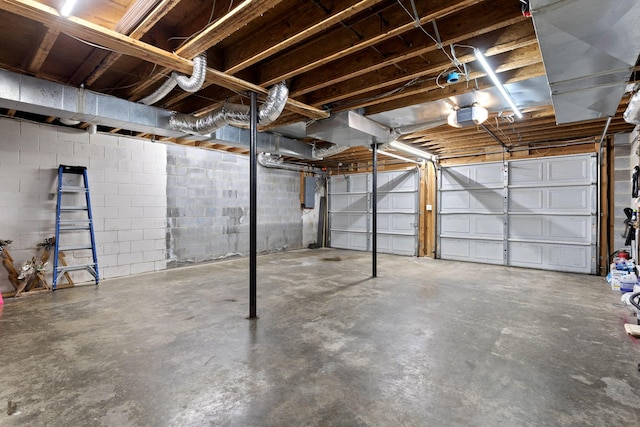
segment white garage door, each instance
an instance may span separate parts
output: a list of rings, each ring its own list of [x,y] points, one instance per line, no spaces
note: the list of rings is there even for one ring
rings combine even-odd
[[[572,272],[596,274],[597,190],[597,161],[595,155],[578,155],[459,166],[442,168],[439,183],[439,226],[438,253],[440,258]]]
[[[377,246],[378,252],[413,256],[417,255],[418,237],[418,205],[419,171],[416,169],[407,171],[380,172],[377,177],[378,183],[378,225]],[[365,251],[371,250],[371,205],[372,174],[353,174],[344,176],[331,176],[329,188],[329,211],[330,247]]]

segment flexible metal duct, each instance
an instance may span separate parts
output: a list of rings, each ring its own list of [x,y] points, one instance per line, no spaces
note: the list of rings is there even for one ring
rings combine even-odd
[[[327,157],[331,157],[332,156],[340,153],[350,148],[349,146],[344,146],[335,144],[326,148],[320,149],[316,149],[314,146],[312,150],[312,155],[313,159],[321,160]]]
[[[159,108],[125,100],[79,88],[72,87],[0,69],[0,108],[12,109],[40,115],[57,117],[110,127],[126,129],[135,133],[146,133],[160,137],[181,138],[199,142],[207,142],[248,149],[250,139],[249,130],[231,126],[225,126],[205,137],[188,135],[170,128],[169,120],[173,112]],[[258,150],[303,159],[312,159],[312,146],[302,141],[267,132],[259,132],[257,141]]]
[[[188,77],[185,75],[174,71],[171,75],[155,92],[139,101],[147,105],[151,105],[166,97],[177,84],[182,89],[188,92],[195,92],[201,88],[205,80],[207,66],[206,55],[202,54],[193,59],[194,66],[192,76]]]
[[[264,104],[260,107],[258,115],[259,124],[263,126],[274,122],[280,115],[285,107],[289,91],[284,82],[282,82],[273,86],[270,90]]]
[[[176,114],[170,117],[169,124],[172,129],[181,131],[187,133],[199,135],[208,135],[224,125],[230,125],[238,127],[244,127],[249,126],[250,120],[250,112],[248,106],[236,104],[226,104],[204,116],[198,117],[191,114]],[[269,124],[278,118],[285,106],[288,96],[288,89],[284,83],[280,83],[273,86],[269,91],[266,101],[260,106],[258,114],[259,125],[264,126]]]
[[[623,115],[624,120],[628,123],[638,125],[640,125],[640,90],[636,90],[631,97],[628,106]]]
[[[322,173],[321,169],[306,165],[295,164],[284,162],[284,160],[281,156],[277,155],[272,155],[268,153],[259,153],[257,158],[260,165],[266,168],[271,168],[294,171],[305,172],[312,172],[318,174]]]

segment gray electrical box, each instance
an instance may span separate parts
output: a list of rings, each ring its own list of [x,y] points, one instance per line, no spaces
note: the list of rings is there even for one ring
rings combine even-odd
[[[303,207],[306,209],[313,209],[315,206],[315,177],[304,177],[304,200]]]

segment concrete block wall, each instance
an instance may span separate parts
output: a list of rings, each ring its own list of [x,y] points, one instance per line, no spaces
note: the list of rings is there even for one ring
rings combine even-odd
[[[168,221],[167,236],[168,267],[175,267],[238,255],[246,255],[249,250],[249,162],[247,156],[183,146],[167,146],[167,217]],[[260,253],[271,252],[302,247],[302,213],[299,200],[299,173],[265,168],[258,166],[258,225],[257,248]]]
[[[17,269],[25,261],[39,254],[37,243],[55,234],[55,218],[57,170],[59,164],[79,165],[88,167],[98,257],[101,278],[110,278],[166,268],[166,146],[136,139],[105,134],[90,135],[85,131],[57,126],[36,124],[13,119],[0,118],[0,239],[14,240],[9,249]],[[13,289],[2,267],[0,274],[0,290],[7,291]],[[86,272],[73,273],[74,280],[81,282],[91,278]]]

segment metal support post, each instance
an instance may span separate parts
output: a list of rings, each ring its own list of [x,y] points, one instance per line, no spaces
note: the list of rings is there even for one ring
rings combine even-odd
[[[377,277],[377,147],[377,143],[372,144],[372,160],[373,164],[372,177],[372,277]]]
[[[257,246],[256,242],[257,234],[257,94],[254,92],[250,92],[250,204],[249,208],[250,212],[250,294],[249,298],[250,310],[249,319],[257,319],[257,285]]]

